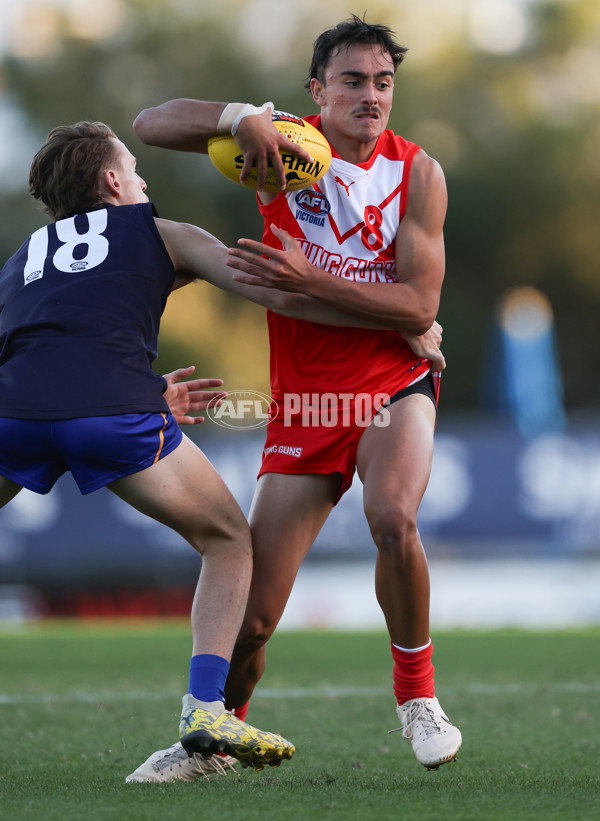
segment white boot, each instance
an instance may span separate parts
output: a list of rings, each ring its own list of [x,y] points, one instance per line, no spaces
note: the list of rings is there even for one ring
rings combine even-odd
[[[457,727],[452,725],[440,706],[437,698],[427,698],[423,697],[410,700],[397,707],[397,714],[402,724],[403,738],[411,740],[413,751],[418,761],[428,769],[436,769],[442,764],[455,761],[462,742],[461,734]]]
[[[221,756],[215,755],[210,759],[205,759],[196,753],[191,756],[184,750],[180,741],[168,748],[155,752],[148,759],[126,778],[125,783],[165,783],[179,780],[186,781],[192,781],[200,777],[207,777],[214,774],[226,775],[228,769],[237,773],[234,766],[238,763],[232,756]]]

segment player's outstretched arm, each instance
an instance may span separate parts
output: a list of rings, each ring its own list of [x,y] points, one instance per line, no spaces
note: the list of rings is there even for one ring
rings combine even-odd
[[[393,322],[362,317],[343,311],[300,293],[291,293],[275,288],[241,282],[234,279],[235,270],[227,264],[228,249],[211,234],[191,224],[179,223],[157,218],[156,224],[177,272],[179,283],[202,279],[224,290],[234,293],[271,310],[291,317],[328,325],[366,328],[400,330]]]
[[[272,121],[273,103],[266,103],[259,108],[249,104],[201,101],[187,98],[179,98],[141,112],[133,123],[135,134],[145,143],[171,149],[201,153],[207,153],[209,139],[220,134],[233,134],[244,156],[244,162],[240,175],[240,182],[245,182],[252,167],[257,166],[257,190],[262,192],[266,180],[268,165],[272,164],[280,189],[285,189],[285,171],[279,151],[282,147],[307,162],[313,161],[309,153],[277,130]]]
[[[176,278],[174,288],[200,279],[279,313],[316,322],[341,325],[352,324],[353,318],[319,303],[301,294],[293,294],[272,288],[266,288],[259,285],[248,285],[234,280],[234,270],[227,265],[227,248],[216,237],[194,225],[155,218],[156,224],[176,271]],[[357,327],[365,327],[361,323]]]

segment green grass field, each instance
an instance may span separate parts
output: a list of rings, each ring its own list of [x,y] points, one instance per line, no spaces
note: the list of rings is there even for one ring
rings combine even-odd
[[[378,633],[337,634],[324,632],[280,633],[271,642],[267,672],[253,702],[248,721],[290,737],[298,748],[293,760],[276,769],[167,785],[124,785],[124,778],[153,751],[176,741],[181,696],[186,689],[190,642],[187,624],[147,625],[38,624],[0,633],[0,817],[4,819],[165,821],[190,818],[241,819],[245,821],[357,819],[379,820],[496,819],[600,819],[600,628],[565,632],[451,632],[434,636],[438,697],[454,722],[460,725],[464,740],[458,762],[427,773],[413,758],[409,742],[387,731],[397,726],[390,686],[391,666],[386,635]]]

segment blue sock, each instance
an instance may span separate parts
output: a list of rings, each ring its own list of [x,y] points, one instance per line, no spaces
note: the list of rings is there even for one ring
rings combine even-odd
[[[230,665],[228,661],[222,657],[210,654],[200,654],[192,657],[190,665],[189,692],[199,700],[208,702],[225,700],[224,694],[225,684]]]

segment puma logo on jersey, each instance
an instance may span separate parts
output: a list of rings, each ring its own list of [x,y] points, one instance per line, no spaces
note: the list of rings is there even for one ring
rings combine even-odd
[[[340,185],[345,189],[348,196],[349,198],[350,194],[350,190],[349,190],[351,185],[355,184],[355,180],[347,184],[339,177],[335,175],[334,181]]]

